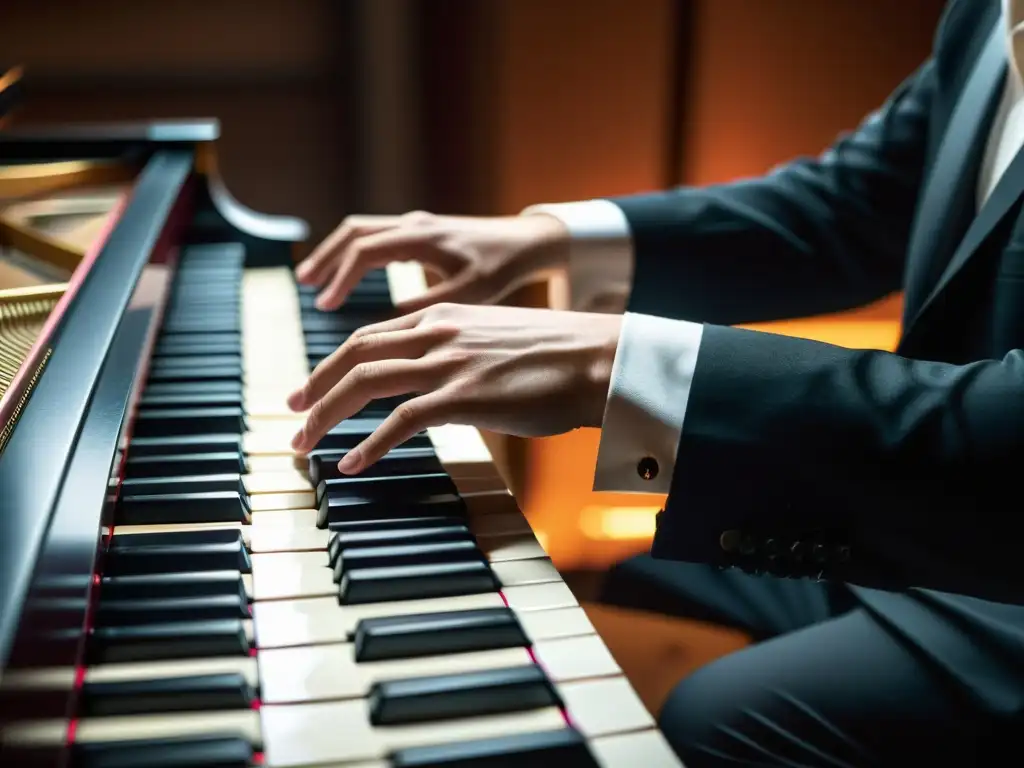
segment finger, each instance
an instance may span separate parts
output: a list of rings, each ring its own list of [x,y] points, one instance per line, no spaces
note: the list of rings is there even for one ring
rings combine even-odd
[[[481,301],[485,293],[476,275],[468,270],[464,271],[433,286],[419,296],[396,304],[396,312],[404,314],[420,311],[435,304],[444,303],[473,304]]]
[[[349,216],[326,238],[320,243],[306,259],[301,262],[296,271],[297,280],[303,283],[317,285],[325,280],[341,250],[353,239],[362,235],[368,235],[395,228],[400,222],[400,218],[395,216]]]
[[[295,436],[292,442],[293,449],[301,453],[311,450],[330,429],[363,408],[372,400],[406,394],[427,389],[434,378],[433,364],[425,360],[396,359],[359,364],[334,385],[325,396],[316,401],[303,426]]]
[[[416,329],[412,326],[405,328],[397,327],[392,330],[376,331],[363,330],[355,334],[317,365],[301,389],[289,395],[288,404],[293,410],[300,411],[311,406],[325,395],[339,381],[358,364],[389,359],[409,359],[421,357],[433,344],[434,337],[425,329]]]
[[[331,311],[339,307],[368,271],[398,261],[429,258],[429,249],[425,247],[423,231],[392,229],[353,239],[344,246],[333,277],[317,297],[316,306],[323,311]]]
[[[407,401],[396,408],[370,436],[346,454],[338,464],[339,470],[345,474],[356,474],[380,460],[387,453],[429,427],[440,426],[450,421],[456,404],[453,394],[448,389],[441,389]]]

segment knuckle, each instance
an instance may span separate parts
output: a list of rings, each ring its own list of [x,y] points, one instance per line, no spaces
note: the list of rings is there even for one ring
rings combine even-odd
[[[381,365],[377,362],[363,362],[356,365],[352,370],[350,375],[356,385],[364,385],[369,383],[378,378],[381,372]]]
[[[412,226],[423,226],[432,223],[436,217],[432,213],[422,210],[414,210],[406,213],[401,217],[404,224]]]
[[[406,402],[399,405],[394,411],[395,418],[398,423],[406,427],[415,427],[421,417],[420,408],[410,402]]]
[[[322,399],[313,404],[309,412],[306,423],[308,431],[315,431],[320,430],[324,416],[324,405]]]

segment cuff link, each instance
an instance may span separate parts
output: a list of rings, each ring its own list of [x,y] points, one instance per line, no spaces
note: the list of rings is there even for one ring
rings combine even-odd
[[[656,478],[659,472],[659,465],[655,458],[649,456],[641,459],[637,465],[637,472],[640,478],[646,481],[652,480]]]

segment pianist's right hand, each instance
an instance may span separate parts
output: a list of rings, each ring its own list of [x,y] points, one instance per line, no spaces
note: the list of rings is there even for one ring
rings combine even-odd
[[[316,303],[319,309],[330,311],[338,308],[367,271],[398,261],[416,261],[442,277],[442,281],[421,296],[397,306],[400,313],[416,311],[436,303],[476,304],[497,302],[519,288],[567,265],[569,233],[559,219],[546,214],[483,218],[436,215],[424,212],[414,212],[399,216],[350,216],[299,265],[296,278],[303,284],[323,286]]]

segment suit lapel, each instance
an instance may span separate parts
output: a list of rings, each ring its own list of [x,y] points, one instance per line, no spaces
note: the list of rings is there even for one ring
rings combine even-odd
[[[1024,166],[1016,159],[955,248],[951,259],[946,259],[963,230],[962,226],[974,214],[977,170],[984,157],[987,130],[991,125],[991,118],[998,104],[1007,69],[1006,30],[1000,17],[987,40],[961,93],[936,155],[916,217],[910,243],[905,299],[904,339],[925,310],[962,268],[1013,203],[1014,197],[1008,200],[1017,178],[1017,196],[1023,190]],[[934,285],[930,279],[944,263],[946,267]]]

